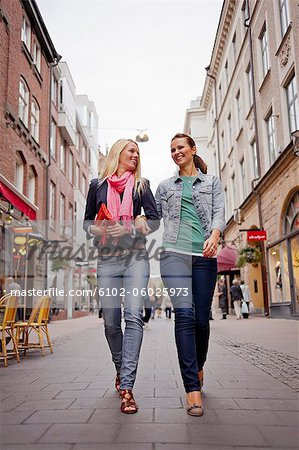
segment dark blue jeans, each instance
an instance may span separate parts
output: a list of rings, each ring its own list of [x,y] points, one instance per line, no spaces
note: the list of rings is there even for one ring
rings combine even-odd
[[[209,324],[209,315],[215,287],[217,275],[217,259],[192,256],[166,251],[161,254],[160,263],[161,276],[171,298],[173,303],[175,314],[175,337],[181,373],[186,392],[196,391],[200,390],[198,372],[203,368],[207,355],[210,331]]]

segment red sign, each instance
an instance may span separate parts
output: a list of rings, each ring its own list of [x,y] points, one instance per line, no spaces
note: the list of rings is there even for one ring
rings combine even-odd
[[[257,241],[264,241],[268,238],[267,237],[266,231],[262,230],[256,231],[258,230],[255,230],[251,231],[247,231],[247,240],[248,242]]]

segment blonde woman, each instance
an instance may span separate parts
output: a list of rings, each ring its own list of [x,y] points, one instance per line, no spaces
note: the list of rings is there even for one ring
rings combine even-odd
[[[121,399],[121,412],[128,414],[136,413],[138,408],[132,392],[135,380],[143,333],[143,311],[144,293],[148,283],[149,273],[149,266],[148,255],[145,247],[146,235],[158,228],[159,222],[155,201],[149,185],[148,180],[141,178],[140,155],[137,143],[128,139],[119,139],[111,148],[99,178],[91,181],[87,199],[84,223],[84,227],[88,238],[94,237],[94,245],[98,247],[99,253],[97,267],[97,272],[99,291],[103,312],[105,334],[116,370],[115,388],[119,391]],[[103,221],[100,225],[93,223],[97,213],[104,203],[114,220]],[[124,311],[125,329],[123,334],[121,326],[121,302],[124,297]],[[141,216],[142,207],[145,215]]]

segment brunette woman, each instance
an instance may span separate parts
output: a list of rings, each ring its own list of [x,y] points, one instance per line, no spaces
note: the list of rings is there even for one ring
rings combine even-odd
[[[207,166],[198,155],[194,140],[186,134],[176,134],[171,141],[171,156],[174,162],[178,167],[178,174],[161,182],[158,187],[156,194],[156,200],[159,216],[163,217],[164,225],[163,245],[165,249],[160,258],[160,268],[163,281],[171,296],[175,314],[175,337],[181,373],[186,393],[187,413],[196,416],[201,416],[203,412],[201,393],[201,388],[203,384],[203,368],[207,356],[209,337],[209,316],[217,275],[217,263],[216,256],[218,240],[225,226],[224,211],[224,195],[219,178],[207,174]]]

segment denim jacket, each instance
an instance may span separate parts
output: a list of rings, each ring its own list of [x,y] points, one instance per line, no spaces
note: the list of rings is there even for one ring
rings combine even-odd
[[[193,183],[192,190],[192,196],[195,208],[204,231],[205,239],[209,238],[213,229],[217,229],[222,233],[226,227],[225,218],[225,206],[224,194],[220,180],[216,176],[204,174],[198,170],[198,175]],[[176,243],[179,231],[180,223],[181,202],[183,187],[183,182],[179,175],[178,175],[162,181],[158,186],[155,197],[159,216],[164,222],[164,229],[163,242]]]

